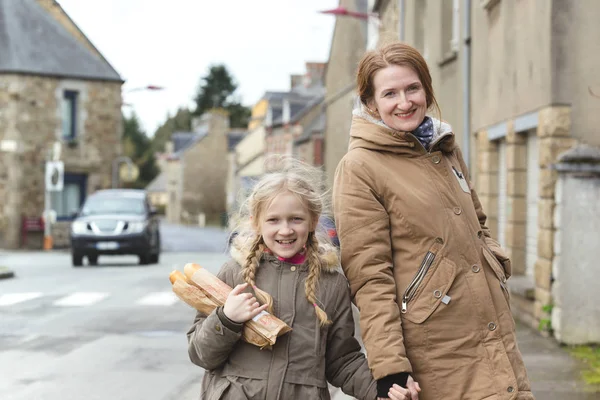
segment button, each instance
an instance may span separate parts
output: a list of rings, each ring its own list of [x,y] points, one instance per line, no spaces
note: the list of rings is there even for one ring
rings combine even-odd
[[[219,325],[215,325],[215,330],[218,332],[222,331],[221,330],[221,326]]]
[[[478,231],[477,235],[479,239],[480,238],[481,239],[483,235],[483,232],[482,231]]]
[[[480,267],[479,266],[475,264],[476,265],[474,265],[471,267],[473,272],[476,273],[480,271]]]
[[[435,290],[433,293],[434,297],[436,298],[440,298],[442,294],[440,290]]]
[[[437,155],[436,155],[431,158],[433,159],[431,159],[434,164],[439,164],[441,160],[441,158]]]
[[[497,327],[495,323],[494,322],[490,322],[488,325],[488,329],[491,331],[494,331],[496,328]]]
[[[296,266],[293,266],[290,268],[292,272],[296,271]]]
[[[507,392],[512,393],[514,391],[514,387],[510,386],[507,388]]]
[[[456,215],[460,215],[462,212],[461,208],[459,207],[454,207],[454,209],[453,210]]]

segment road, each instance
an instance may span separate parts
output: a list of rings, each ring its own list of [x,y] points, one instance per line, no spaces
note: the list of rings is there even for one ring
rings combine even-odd
[[[196,313],[172,294],[168,275],[174,268],[182,270],[186,262],[196,262],[215,273],[227,258],[225,252],[226,234],[219,229],[180,227],[163,224],[162,233],[164,251],[159,265],[139,266],[135,256],[100,257],[99,266],[72,268],[68,251],[38,252],[0,252],[0,265],[9,266],[15,273],[15,278],[0,281],[0,400],[67,400],[120,399],[187,400],[198,399],[202,370],[189,362],[185,334]]]

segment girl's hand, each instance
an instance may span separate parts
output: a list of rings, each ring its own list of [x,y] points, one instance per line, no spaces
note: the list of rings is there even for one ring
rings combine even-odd
[[[238,285],[230,292],[224,305],[223,311],[226,317],[232,321],[238,323],[243,323],[253,318],[261,312],[267,309],[267,304],[261,306],[256,299],[251,293],[244,293],[243,291],[248,286],[247,282],[242,284]]]

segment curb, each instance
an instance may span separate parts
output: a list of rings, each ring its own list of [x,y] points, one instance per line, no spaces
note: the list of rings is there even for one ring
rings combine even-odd
[[[1,267],[0,265],[0,280],[5,279],[13,278],[14,276],[14,272],[8,268],[6,267]]]

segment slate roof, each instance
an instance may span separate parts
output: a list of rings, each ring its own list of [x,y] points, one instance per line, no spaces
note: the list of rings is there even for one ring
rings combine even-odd
[[[146,190],[146,191],[155,193],[158,192],[166,192],[167,188],[167,173],[165,172],[161,172],[158,176],[147,185]]]
[[[34,0],[0,0],[0,73],[21,73],[69,78],[123,82],[123,80],[113,67],[104,59],[91,51],[72,35],[40,5]]]
[[[201,140],[208,135],[208,127],[203,127],[194,132],[174,132],[171,137],[171,139],[173,142],[173,153],[170,157],[170,159],[179,159],[183,154],[186,151]]]
[[[228,141],[228,151],[233,151],[237,145],[244,137],[246,135],[247,131],[243,130],[232,130],[228,133],[227,137]]]

